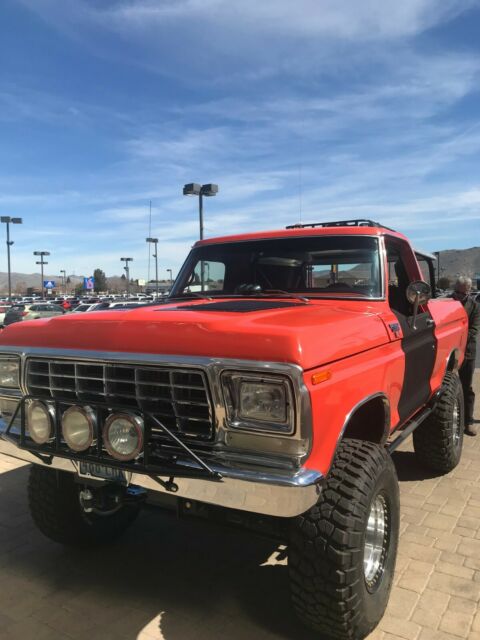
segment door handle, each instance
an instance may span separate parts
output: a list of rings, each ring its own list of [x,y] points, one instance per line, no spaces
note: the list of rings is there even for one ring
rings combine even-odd
[[[435,326],[435,323],[433,319],[429,318],[426,321],[426,326],[429,327]]]

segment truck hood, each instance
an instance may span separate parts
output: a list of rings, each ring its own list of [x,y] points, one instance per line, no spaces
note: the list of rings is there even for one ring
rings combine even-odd
[[[199,300],[124,310],[72,314],[65,316],[21,322],[7,326],[0,334],[0,352],[2,345],[48,349],[183,355],[295,363],[308,369],[376,347],[389,341],[385,326],[379,315],[380,308],[367,301],[316,300],[308,304],[290,300],[242,299],[214,301]]]

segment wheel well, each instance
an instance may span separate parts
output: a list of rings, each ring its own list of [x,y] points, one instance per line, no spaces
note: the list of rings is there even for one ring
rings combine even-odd
[[[344,431],[343,438],[353,438],[378,443],[383,442],[388,436],[390,417],[388,401],[384,395],[379,395],[371,398],[357,407],[349,418]]]
[[[452,371],[456,371],[458,368],[459,358],[459,354],[458,349],[455,349],[450,355],[447,364],[447,372]]]

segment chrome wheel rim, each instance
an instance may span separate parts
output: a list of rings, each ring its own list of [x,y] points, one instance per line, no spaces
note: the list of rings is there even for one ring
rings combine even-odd
[[[388,528],[387,506],[385,500],[382,495],[377,495],[372,502],[365,532],[364,559],[364,575],[367,586],[371,589],[374,587],[383,573],[387,548]]]
[[[452,417],[453,433],[453,443],[455,447],[458,446],[461,436],[460,412],[459,408],[458,399],[454,405]]]

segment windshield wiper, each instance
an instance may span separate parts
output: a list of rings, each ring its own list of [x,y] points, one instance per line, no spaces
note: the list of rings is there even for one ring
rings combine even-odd
[[[209,295],[197,293],[198,292],[189,292],[191,293],[180,295],[170,297],[169,295],[166,299],[168,300],[181,300],[196,299],[200,299],[213,300],[213,297]]]
[[[297,299],[301,301],[305,304],[309,304],[310,300],[307,298],[294,293],[278,289],[262,289],[260,285],[252,284],[243,284],[238,287],[237,294],[250,297],[281,297]]]
[[[289,292],[283,290],[279,290],[273,289],[275,290],[265,290],[261,291],[262,295],[270,297],[274,296],[277,297],[286,297],[296,299],[301,301],[306,304],[310,304],[310,299],[301,295]]]

